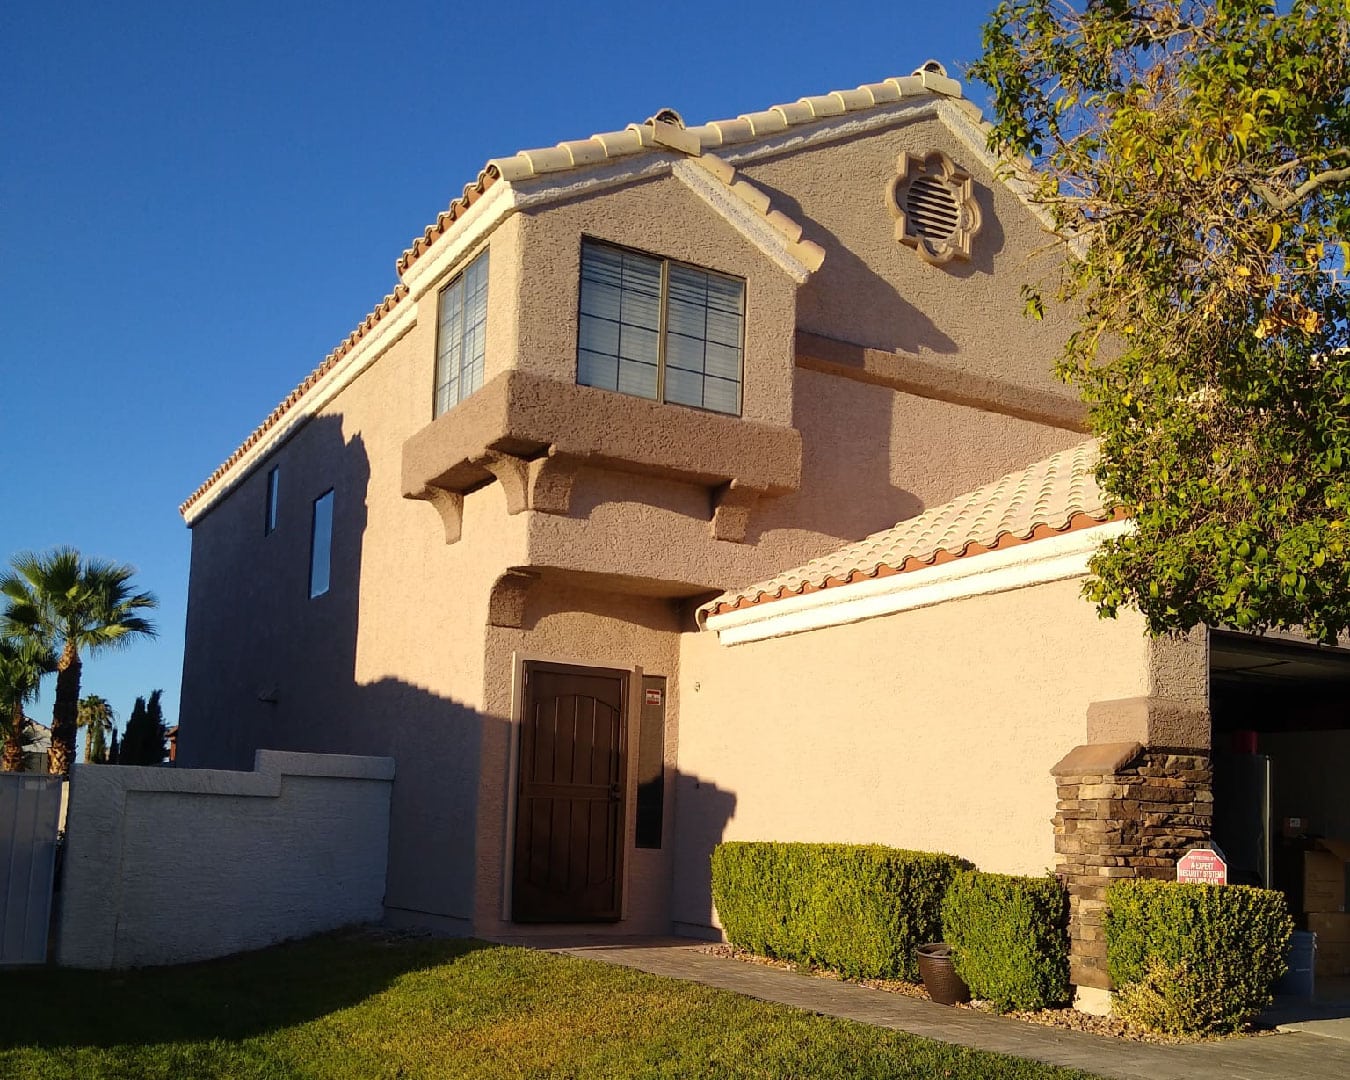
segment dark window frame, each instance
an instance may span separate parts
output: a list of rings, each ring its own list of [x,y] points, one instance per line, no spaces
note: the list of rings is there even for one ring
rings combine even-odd
[[[335,505],[335,488],[330,488],[313,500],[311,514],[311,535],[309,569],[309,598],[313,600],[328,594],[331,590],[332,580],[332,558],[334,531]],[[326,526],[325,556],[322,567],[323,575],[323,584],[321,589],[316,589],[319,567],[318,558],[320,549],[319,536],[320,506],[326,506],[327,519]]]
[[[739,417],[744,415],[746,332],[749,305],[747,279],[734,274],[592,236],[582,234],[578,253],[578,290],[576,320],[576,380],[579,385],[597,386],[582,380],[582,356],[583,349],[582,322],[584,317],[599,318],[583,310],[585,283],[585,258],[588,245],[651,260],[660,264],[659,323],[657,330],[656,390],[654,396],[623,389],[600,386],[596,387],[662,404],[693,409],[718,415]],[[679,367],[668,363],[669,342],[672,332],[669,317],[671,296],[670,275],[672,266],[735,283],[740,289],[740,331],[737,346],[737,367],[735,379],[709,374],[706,367],[698,374],[706,382],[708,378],[736,384],[736,411],[666,399],[668,367]],[[703,342],[706,351],[708,343],[725,346],[724,342],[709,338],[705,327]],[[622,354],[617,354],[615,362],[622,362]]]
[[[264,536],[270,535],[277,530],[279,515],[279,464],[273,466],[267,471],[266,484],[264,530]]]

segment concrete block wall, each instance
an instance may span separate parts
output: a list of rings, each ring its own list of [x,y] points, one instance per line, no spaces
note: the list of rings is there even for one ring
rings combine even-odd
[[[72,769],[63,880],[59,901],[56,959],[61,966],[104,969],[171,964],[212,958],[383,916],[393,759],[258,751],[253,772],[85,765]]]

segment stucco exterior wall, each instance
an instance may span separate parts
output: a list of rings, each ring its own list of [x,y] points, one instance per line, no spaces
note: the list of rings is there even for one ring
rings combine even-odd
[[[522,369],[571,383],[576,379],[577,327],[581,238],[586,236],[744,278],[746,283],[742,418],[787,426],[792,422],[792,371],[795,359],[795,283],[675,178],[668,176],[520,215],[521,272],[518,294],[521,298],[516,365]]]
[[[393,761],[389,759],[262,753],[253,773],[135,767],[78,766],[73,770],[57,942],[57,962],[63,966],[104,969],[179,963],[212,958],[342,926],[382,919]]]
[[[1048,770],[1069,750],[1085,741],[1086,705],[1099,698],[1143,695],[1149,680],[1148,644],[1135,617],[1103,622],[1079,595],[1080,580],[1067,580],[962,600],[779,638],[724,648],[712,632],[682,637],[679,824],[674,900],[676,925],[691,929],[710,926],[707,858],[717,841],[736,839],[870,842],[961,855],[989,871],[1037,874],[1054,867],[1055,785]],[[720,830],[721,806],[733,809]]]
[[[453,930],[469,930],[475,875],[474,822],[483,726],[483,629],[493,582],[507,566],[526,563],[524,518],[507,516],[501,488],[493,484],[466,497],[464,540],[449,546],[433,508],[401,497],[400,453],[403,440],[431,420],[435,337],[435,294],[430,289],[413,328],[194,525],[179,753],[186,767],[247,768],[258,748],[396,757],[388,905]],[[328,593],[312,600],[308,594],[312,501],[332,487],[335,493],[331,583]],[[280,515],[276,531],[262,535],[267,471],[273,464],[280,467]],[[510,261],[493,253],[491,289],[501,272],[511,281]],[[493,293],[493,305],[510,298]]]
[[[668,752],[672,771],[678,710],[679,600],[749,583],[829,551],[1077,441],[1079,433],[796,366],[795,334],[801,328],[1067,394],[1048,379],[1049,342],[1063,327],[1029,324],[1021,316],[1022,257],[1039,241],[1035,220],[935,120],[746,164],[745,173],[827,250],[825,266],[802,288],[675,178],[664,176],[510,216],[491,234],[485,381],[517,369],[574,386],[580,241],[590,236],[742,276],[748,282],[743,418],[802,434],[802,489],[755,504],[743,543],[713,539],[709,521],[718,491],[698,482],[602,460],[581,466],[566,513],[510,513],[500,480],[468,485],[458,542],[450,543],[432,505],[402,497],[402,447],[432,421],[437,293],[483,246],[424,281],[388,316],[409,322],[367,369],[264,458],[194,524],[179,752],[183,766],[246,769],[258,748],[380,755],[397,758],[386,905],[391,915],[454,930],[501,927],[503,829],[510,800],[511,687],[520,654],[669,675]],[[896,241],[881,192],[901,149],[932,144],[976,171],[985,224],[973,262],[934,269]],[[323,597],[308,598],[311,506],[330,487],[336,493],[331,588]],[[657,880],[670,873],[669,854],[629,851],[630,907],[657,928],[668,915]],[[489,625],[493,585],[511,567],[541,571],[521,628]],[[714,762],[706,755],[667,789],[714,791],[706,818],[725,821],[739,793],[696,773]],[[280,523],[275,533],[262,535],[267,470],[280,465]],[[736,658],[750,682],[774,679],[772,648],[767,670],[755,653]]]
[[[824,263],[797,295],[797,326],[802,330],[888,351],[896,351],[959,370],[1073,397],[1072,391],[1054,380],[1051,369],[1058,347],[1071,328],[1068,312],[1051,307],[1042,323],[1025,318],[1020,286],[1028,281],[1055,280],[1057,264],[1051,258],[1031,256],[1047,245],[1043,225],[939,119],[928,119],[740,166],[744,174],[805,225],[804,237],[825,247]],[[974,240],[971,260],[932,266],[894,238],[894,220],[885,202],[885,189],[895,178],[900,153],[924,154],[939,148],[970,173],[984,225]]]
[[[680,608],[664,599],[616,594],[557,580],[542,581],[531,589],[521,628],[489,627],[486,644],[485,711],[501,719],[484,743],[478,836],[479,854],[479,893],[474,932],[490,936],[550,933],[550,928],[512,924],[502,918],[513,848],[507,822],[513,801],[520,712],[519,664],[529,659],[616,669],[667,678],[664,754],[666,768],[663,843],[660,849],[634,848],[640,679],[631,679],[628,718],[628,778],[624,825],[624,922],[588,926],[587,933],[666,934],[670,928],[669,894],[676,833],[674,798],[680,700],[678,681]]]

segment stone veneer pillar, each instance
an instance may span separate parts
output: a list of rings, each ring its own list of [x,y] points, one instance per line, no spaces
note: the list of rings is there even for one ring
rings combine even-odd
[[[1059,874],[1070,895],[1070,981],[1081,987],[1110,990],[1103,923],[1106,887],[1121,878],[1173,878],[1179,855],[1212,836],[1212,785],[1208,748],[1170,748],[1131,741],[1091,743],[1076,748],[1051,769],[1057,784],[1057,813],[1053,821]]]

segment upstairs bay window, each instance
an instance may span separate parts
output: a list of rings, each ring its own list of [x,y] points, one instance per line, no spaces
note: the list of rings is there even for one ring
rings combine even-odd
[[[482,386],[484,371],[488,279],[488,254],[484,252],[442,290],[439,296],[435,384],[434,415],[439,416]]]
[[[585,239],[582,245],[577,383],[674,404],[686,405],[734,415],[740,415],[744,325],[745,287],[743,280],[693,266]]]

